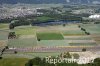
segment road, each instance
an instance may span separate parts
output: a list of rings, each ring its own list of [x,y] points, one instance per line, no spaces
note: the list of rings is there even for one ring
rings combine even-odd
[[[37,47],[33,48],[16,48],[16,51],[21,52],[81,52],[84,47]],[[86,51],[97,52],[95,51],[100,51],[100,46],[96,47],[85,47],[86,49]],[[9,50],[8,48],[7,52]],[[12,48],[12,50],[13,50],[13,49]],[[14,48],[14,50],[15,50],[15,49]],[[11,51],[11,50],[10,49],[10,51]]]

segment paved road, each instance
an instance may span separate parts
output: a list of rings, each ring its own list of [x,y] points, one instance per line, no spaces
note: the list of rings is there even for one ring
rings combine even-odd
[[[83,47],[38,47],[36,48],[16,48],[17,51],[22,52],[67,52],[65,51],[71,52],[69,51],[73,52],[77,51],[76,52],[78,51],[82,51]],[[96,51],[100,51],[100,46],[98,47],[86,47],[87,52],[88,51],[92,51],[95,52]]]
[[[11,49],[7,49],[3,52],[4,54],[7,53],[5,54],[9,53],[7,54],[14,53],[14,51],[23,52],[81,52],[83,48],[84,47],[36,47],[34,48],[21,48]],[[100,51],[100,46],[96,47],[86,47],[87,52],[88,51],[95,52]],[[0,50],[0,52],[1,52],[1,51]]]

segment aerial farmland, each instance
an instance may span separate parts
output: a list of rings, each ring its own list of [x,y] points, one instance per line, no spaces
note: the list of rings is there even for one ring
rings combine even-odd
[[[11,48],[33,48],[33,50],[30,51],[34,51],[34,49],[34,48],[39,47],[37,48],[42,47],[89,47],[98,46],[99,44],[99,40],[96,38],[99,38],[100,31],[99,30],[99,24],[95,25],[97,24],[90,24],[92,25],[88,24],[90,25],[86,24],[66,24],[66,26],[59,25],[53,26],[48,26],[44,27],[38,26],[24,26],[16,27],[16,28],[12,30],[7,29],[3,29],[1,28],[0,36],[1,35],[3,37],[0,37],[1,43],[1,47],[4,46],[9,46]],[[13,30],[16,34],[17,38],[13,39],[6,39],[8,38],[8,34],[9,32],[13,32]],[[90,33],[90,35],[86,34],[87,33],[80,28],[84,28],[86,31]],[[78,26],[80,25],[81,27]]]
[[[0,66],[28,66],[27,64],[33,61],[35,57],[37,63],[38,62],[37,59],[39,60],[39,59],[43,60],[46,58],[53,59],[51,58],[64,59],[76,59],[80,60],[80,61],[76,63],[81,65],[78,66],[82,66],[81,64],[86,64],[90,63],[91,60],[93,60],[96,58],[100,58],[100,22],[99,17],[100,15],[90,15],[97,11],[99,6],[100,5],[91,6],[93,5],[85,5],[87,6],[80,5],[82,6],[76,5],[68,5],[58,4],[54,6],[54,4],[36,5],[28,4],[27,5],[23,4],[17,4],[13,6],[9,5],[3,5],[1,6],[6,8],[1,8],[1,12],[4,11],[4,14],[1,14],[0,21]],[[88,60],[86,60],[86,63],[80,62],[84,58],[88,59],[89,58],[90,58],[88,62]],[[89,18],[92,16],[96,16],[96,18]],[[90,12],[88,13],[88,15],[86,11]],[[54,66],[57,66],[55,63]],[[46,66],[50,66],[48,65],[43,65]],[[86,8],[88,7],[89,9]],[[35,65],[38,66],[40,65]]]

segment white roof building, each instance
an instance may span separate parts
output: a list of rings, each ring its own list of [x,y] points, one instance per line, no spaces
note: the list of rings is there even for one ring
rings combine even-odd
[[[100,21],[100,15],[91,15],[90,14],[89,19],[99,19]]]

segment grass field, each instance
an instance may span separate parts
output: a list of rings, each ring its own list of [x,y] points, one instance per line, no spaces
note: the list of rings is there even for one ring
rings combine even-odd
[[[6,31],[0,31],[0,40],[7,40],[8,36],[8,33],[10,32]]]
[[[19,37],[18,39],[9,39],[8,41],[8,45],[11,47],[29,47],[29,46],[33,47],[37,45],[37,41],[35,37],[35,31],[34,27],[26,26],[20,26],[22,27],[17,27],[13,30],[11,31],[15,31],[16,35],[20,36]]]
[[[23,53],[11,54],[4,54],[3,57],[8,58],[25,58],[32,59],[36,57],[40,57],[43,58],[47,56],[57,56],[61,54],[61,52],[31,52],[33,53],[29,52],[31,53]]]
[[[70,37],[70,35],[74,36],[72,35],[85,35],[85,33],[83,31],[79,30],[68,30],[64,32],[63,31],[63,35],[66,35],[64,36],[69,35]]]
[[[68,25],[64,27],[62,25],[58,26],[54,26],[40,27],[36,28],[32,27],[27,27],[23,26],[17,27],[13,30],[15,31],[17,35],[20,35],[18,39],[9,39],[8,42],[8,46],[11,47],[26,48],[30,48],[27,50],[34,48],[36,48],[38,50],[37,46],[38,47],[43,47],[41,48],[45,47],[52,48],[60,46],[61,47],[75,46],[77,47],[81,46],[88,47],[95,46],[99,45],[94,42],[91,40],[95,40],[90,36],[92,35],[85,35],[85,33],[79,29],[77,25]],[[42,58],[48,56],[57,56],[61,54],[60,52],[41,52],[42,50],[39,52],[32,52],[31,54],[31,51],[26,53],[24,52],[19,52],[16,54],[3,54],[3,59],[0,60],[0,66],[25,66],[25,63],[27,63],[28,59],[31,59],[35,57],[40,57]],[[86,28],[87,31],[93,33],[91,34],[98,34],[100,35],[99,25],[82,25],[82,27]],[[0,46],[4,46],[7,44],[3,44],[3,41],[7,39],[8,31],[0,31],[0,42],[1,40]],[[94,39],[95,37],[99,42],[100,40],[99,40],[100,36],[97,35],[97,36],[94,35]],[[39,39],[40,39],[40,41],[36,40]],[[25,51],[28,49],[23,50]]]
[[[32,28],[21,28],[13,30],[15,31],[17,35],[31,35],[35,34],[35,29],[31,27]]]
[[[39,46],[47,46],[51,47],[49,46],[53,47],[56,46],[54,47],[61,46],[69,46],[69,44],[65,41],[67,40],[42,40],[38,42],[39,44]]]
[[[7,40],[0,40],[0,48],[7,46]]]
[[[92,34],[100,34],[100,24],[83,24],[80,26],[86,29],[86,30]]]
[[[11,47],[34,47],[38,44],[37,43],[35,38],[25,38],[23,39],[13,39],[12,41],[12,39],[8,41],[8,45]]]
[[[7,28],[9,27],[9,24],[4,24],[0,23],[0,29]]]
[[[96,46],[98,44],[94,43],[71,43],[68,45],[73,46]]]
[[[75,24],[76,25],[72,24],[69,24],[64,27],[62,25],[56,26],[54,26],[40,27],[24,26],[16,27],[14,30],[17,35],[20,35],[18,39],[14,39],[8,40],[8,45],[11,47],[28,47],[43,46],[78,46],[82,45],[89,46],[94,46],[97,44],[91,43],[93,44],[89,43],[85,43],[85,45],[82,41],[82,43],[76,43],[80,40],[84,40],[83,41],[87,40],[91,40],[94,38],[90,37],[86,37],[88,36],[86,35],[85,34],[82,30],[81,32],[81,29],[77,27],[79,26]],[[99,27],[100,25],[99,24],[97,25],[83,24],[80,26],[86,28],[86,30],[94,34],[100,34],[99,31],[100,33]],[[6,31],[0,31],[0,40],[6,40],[7,38],[8,32]],[[73,40],[77,42],[70,43],[70,44],[67,42],[72,41],[73,41]],[[40,41],[36,40],[39,39],[40,39]],[[52,30],[49,30],[50,29]]]
[[[72,36],[77,35],[75,36],[81,35],[85,35],[85,32],[81,30],[78,26],[78,25],[71,24],[73,25],[69,24],[64,27],[62,29],[61,33],[65,36]]]
[[[31,55],[35,57],[42,57],[43,58],[47,56],[57,56],[61,54],[61,52],[41,52],[43,53],[39,52],[40,53],[37,52],[35,53],[28,53],[26,54]]]
[[[63,40],[64,39],[62,35],[59,33],[37,33],[37,39],[44,40]]]
[[[25,66],[25,65],[28,61],[28,59],[22,58],[4,58],[0,60],[0,66]]]
[[[81,27],[86,29],[86,31],[90,33],[92,37],[92,39],[94,39],[98,45],[99,43],[100,45],[100,39],[99,41],[100,35],[99,37],[100,33],[100,24],[82,24]],[[95,36],[95,37],[94,38],[94,36]]]
[[[0,30],[0,48],[7,46],[8,33],[8,31],[4,31]]]
[[[87,38],[83,37],[79,37],[81,38],[63,38],[66,40],[91,40],[93,38],[85,37]],[[76,35],[76,37],[77,37],[77,36]]]

